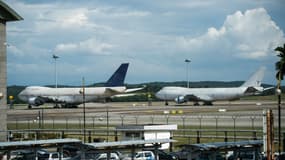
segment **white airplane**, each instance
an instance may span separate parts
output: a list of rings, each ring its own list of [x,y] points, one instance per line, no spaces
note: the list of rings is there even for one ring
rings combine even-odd
[[[159,91],[156,93],[156,97],[162,100],[165,100],[165,105],[168,105],[168,101],[173,101],[173,100],[178,104],[185,103],[188,101],[193,101],[195,105],[199,105],[199,101],[205,102],[204,103],[204,105],[212,105],[213,100],[214,101],[225,100],[236,100],[240,98],[240,97],[252,95],[258,95],[262,93],[263,91],[268,90],[273,88],[275,87],[263,88],[261,85],[261,81],[264,77],[265,67],[261,67],[258,71],[251,76],[248,80],[239,87],[225,88],[196,88],[174,87],[164,87]]]
[[[78,105],[83,103],[83,88],[54,88],[38,86],[29,86],[24,89],[18,96],[21,100],[28,103],[28,108],[31,108],[33,106],[39,106],[45,103],[55,103],[55,107],[58,107],[57,104],[61,104],[62,107],[76,107]],[[144,89],[146,87],[138,88],[128,89],[124,86],[124,82],[129,63],[123,63],[109,79],[105,84],[105,87],[88,87],[84,89],[85,94],[85,102],[97,102],[104,101],[108,98],[110,98],[114,96],[132,92]]]

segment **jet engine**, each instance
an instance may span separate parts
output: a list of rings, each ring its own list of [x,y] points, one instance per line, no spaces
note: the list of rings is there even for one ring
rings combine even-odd
[[[30,105],[39,106],[45,103],[45,102],[42,98],[36,97],[31,97],[33,98],[29,98],[28,102]]]
[[[184,103],[187,102],[187,101],[184,96],[179,96],[173,100],[178,104]]]

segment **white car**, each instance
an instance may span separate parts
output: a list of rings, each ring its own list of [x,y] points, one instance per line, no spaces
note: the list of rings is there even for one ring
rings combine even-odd
[[[95,158],[95,160],[107,160],[107,153],[100,153],[102,154],[98,154]],[[111,153],[110,156],[110,160],[120,160],[119,156],[115,153]]]
[[[151,151],[140,151],[142,152],[137,152],[135,156],[135,160],[155,160],[155,156],[153,152]]]
[[[43,156],[42,154],[42,157],[47,159],[48,160],[59,160],[60,155],[59,152],[53,152],[49,153],[45,153]],[[65,160],[69,160],[71,157],[66,156],[68,155],[63,154],[63,157],[60,159]]]

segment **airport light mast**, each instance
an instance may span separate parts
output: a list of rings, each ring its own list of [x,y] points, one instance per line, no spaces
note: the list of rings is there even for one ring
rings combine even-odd
[[[192,61],[188,59],[185,59],[185,61],[187,65],[186,75],[187,77],[187,88],[189,88],[189,63]]]
[[[60,57],[58,56],[54,54],[53,53],[52,57],[55,61],[55,88],[57,88],[57,63],[56,60]]]
[[[82,96],[83,110],[83,130],[84,134],[83,132],[84,136],[83,134],[84,138],[83,136],[84,140],[83,140],[85,144],[86,142],[86,116],[85,101],[85,79],[83,76],[82,81],[82,93],[81,91]]]

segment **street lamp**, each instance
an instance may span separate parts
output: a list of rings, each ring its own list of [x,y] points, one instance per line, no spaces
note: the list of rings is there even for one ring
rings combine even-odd
[[[276,90],[276,94],[278,95],[278,152],[280,156],[281,150],[281,94],[282,92],[280,88],[280,84]]]
[[[84,140],[83,140],[85,144],[86,140],[86,117],[85,102],[85,80],[83,76],[82,81],[82,93],[81,91],[82,96],[83,110],[83,126]]]
[[[58,56],[54,54],[53,53],[52,57],[55,61],[55,88],[57,88],[57,65],[56,60],[60,57]]]
[[[192,61],[188,59],[185,59],[185,60],[187,67],[186,73],[187,79],[187,88],[189,88],[189,70],[188,72],[189,68],[189,63]]]

